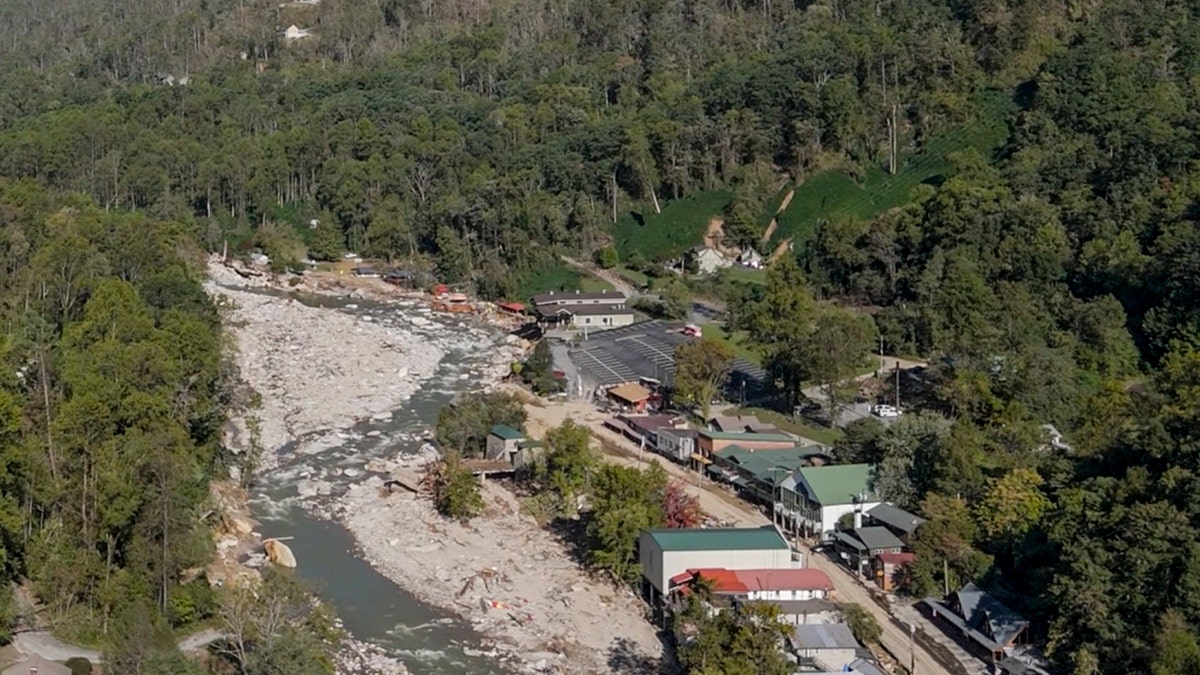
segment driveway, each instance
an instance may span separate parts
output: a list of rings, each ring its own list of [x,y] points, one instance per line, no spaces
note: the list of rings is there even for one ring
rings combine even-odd
[[[103,660],[101,651],[68,644],[56,638],[49,631],[29,631],[14,635],[13,644],[24,655],[36,655],[48,660],[61,662],[73,658],[84,658],[93,663],[99,663]]]

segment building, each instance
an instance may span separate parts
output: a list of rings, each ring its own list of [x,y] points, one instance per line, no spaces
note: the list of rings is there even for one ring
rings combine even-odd
[[[383,276],[384,281],[392,285],[408,288],[415,286],[416,279],[416,275],[413,271],[394,269],[389,271]]]
[[[712,579],[714,593],[734,596],[749,601],[819,600],[830,598],[834,589],[832,581],[824,571],[815,568],[757,569],[725,570],[727,569],[690,569],[673,579],[681,578],[681,583],[692,583],[699,579]]]
[[[784,449],[796,447],[796,439],[790,435],[779,433],[730,432],[707,430],[698,430],[697,450],[703,456],[707,464],[711,459],[711,455],[727,447],[735,445],[749,449]]]
[[[681,463],[688,463],[696,453],[697,430],[690,428],[673,428],[671,429],[660,429],[657,433],[657,440],[656,451],[665,456]]]
[[[659,437],[660,433],[665,430],[688,429],[687,422],[681,417],[673,415],[618,415],[604,424],[610,428],[621,433],[634,442],[654,450],[658,452]]]
[[[2,671],[2,675],[72,675],[71,669],[62,664],[44,659],[40,656],[34,655],[20,661]]]
[[[836,672],[845,670],[852,663],[859,659],[861,646],[847,625],[842,622],[832,624],[808,624],[795,626],[789,640],[800,666],[814,667],[821,670]]]
[[[926,520],[888,503],[882,503],[866,511],[866,524],[885,527],[907,545],[911,545],[912,535]]]
[[[717,415],[708,420],[708,428],[713,431],[726,432],[740,432],[763,433],[792,435],[778,429],[775,425],[758,420],[756,416],[733,416]]]
[[[634,312],[623,305],[550,305],[539,306],[536,310],[539,322],[569,329],[586,331],[603,330],[631,325],[637,320]]]
[[[973,583],[968,583],[960,590],[951,594],[944,602],[928,597],[923,602],[931,611],[935,619],[940,619],[960,633],[983,654],[987,655],[992,663],[1000,662],[1007,656],[1006,652],[1016,646],[1029,627],[1028,621]]]
[[[705,469],[714,479],[727,481],[744,493],[747,498],[766,504],[773,504],[776,496],[776,486],[791,473],[800,467],[823,464],[830,459],[819,446],[794,446],[787,448],[777,448],[759,449],[730,445],[712,454],[712,463]]]
[[[636,382],[632,382],[610,388],[607,392],[608,398],[625,409],[640,413],[645,412],[648,403],[653,393]]]
[[[533,440],[522,440],[517,443],[517,449],[510,459],[514,469],[519,471],[531,466],[544,456],[545,452],[545,446],[541,441]]]
[[[843,515],[870,510],[881,503],[869,490],[873,470],[869,464],[852,464],[801,468],[780,482],[775,505],[776,513],[797,528],[822,540],[831,539]]]
[[[757,528],[703,528],[647,530],[641,533],[639,540],[639,554],[645,590],[652,598],[664,599],[670,592],[672,578],[690,569],[721,568],[728,570],[753,569],[787,569],[793,566],[790,546],[774,526],[768,525]]]
[[[293,24],[289,26],[284,32],[284,37],[287,42],[309,37],[312,35],[310,30],[306,29],[302,29]]]
[[[356,277],[365,278],[379,278],[382,276],[378,270],[368,266],[362,266],[353,268],[352,272]]]
[[[485,459],[494,460],[512,461],[518,450],[520,442],[527,440],[525,434],[518,430],[506,425],[495,425],[490,428],[486,441],[486,450]]]
[[[873,558],[881,554],[898,554],[903,551],[904,543],[885,527],[872,526],[874,527],[857,527],[853,529],[836,531],[833,538],[836,549],[850,568],[862,575],[868,574]]]
[[[872,576],[878,586],[886,592],[891,592],[903,584],[906,566],[916,558],[915,554],[910,552],[893,553],[887,552],[876,555],[872,560]]]
[[[802,675],[887,675],[886,672],[875,663],[865,658],[860,657],[842,669],[837,671],[805,672]]]
[[[531,304],[538,308],[554,306],[584,306],[593,305],[624,306],[627,301],[626,295],[618,291],[608,291],[584,292],[576,290],[572,292],[566,291],[550,291],[546,293],[535,295],[530,299]]]
[[[737,262],[741,265],[755,269],[761,269],[764,265],[764,258],[758,251],[751,247],[747,247],[737,256]]]
[[[730,267],[735,263],[716,250],[702,245],[689,250],[685,255],[684,264],[686,269],[695,269],[698,274],[705,275],[714,273],[722,269]]]

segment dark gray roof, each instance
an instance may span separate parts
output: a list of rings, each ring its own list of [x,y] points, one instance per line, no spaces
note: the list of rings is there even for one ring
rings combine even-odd
[[[618,291],[599,291],[593,292],[571,291],[552,291],[547,293],[532,295],[531,302],[536,305],[553,304],[567,304],[584,300],[608,300],[614,302],[625,302],[626,296]]]
[[[1005,644],[1024,629],[1029,624],[1021,615],[1010,609],[973,583],[969,583],[956,593],[958,604],[962,611],[962,616],[972,628],[980,629],[986,623],[990,633],[998,643]]]
[[[838,623],[836,624],[807,624],[795,626],[791,640],[795,649],[857,649],[860,645],[846,624]]]
[[[905,545],[891,531],[883,527],[862,527],[854,530],[854,535],[871,550],[901,548]]]
[[[667,383],[674,373],[674,351],[677,345],[692,339],[681,333],[681,325],[652,320],[608,330],[593,335],[568,352],[570,359],[586,376],[599,385],[608,385],[634,381],[647,376]],[[761,367],[739,358],[735,359],[727,391],[740,393],[744,381],[747,399],[752,398],[764,385],[767,376]]]
[[[910,534],[926,521],[922,518],[890,504],[883,503],[867,511],[867,515],[873,519],[900,532]]]
[[[885,675],[885,672],[875,663],[864,658],[859,658],[849,664],[852,672],[861,675]]]
[[[863,527],[858,529],[838,531],[834,534],[836,539],[859,551],[901,548],[905,545],[893,534],[884,527]]]
[[[1028,622],[1021,616],[998,601],[973,583],[969,583],[951,596],[954,607],[933,598],[927,598],[923,601],[940,617],[960,629],[970,638],[986,648],[994,652],[1001,650],[1028,626]]]

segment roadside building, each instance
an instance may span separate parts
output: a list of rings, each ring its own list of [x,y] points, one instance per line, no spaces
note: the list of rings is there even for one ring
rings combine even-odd
[[[555,305],[544,307],[537,307],[537,313],[539,322],[557,327],[588,332],[627,326],[633,324],[636,319],[634,312],[623,305],[598,305],[594,306],[574,305]]]
[[[1007,651],[1013,649],[1025,636],[1030,623],[1024,617],[1009,608],[974,583],[968,583],[961,589],[953,593],[943,602],[933,598],[926,598],[923,602],[931,611],[934,618],[939,619],[952,631],[959,633],[993,664],[1005,659]]]
[[[512,461],[513,456],[518,452],[520,442],[525,441],[526,437],[521,431],[506,425],[495,425],[490,428],[486,441],[486,447],[485,460],[495,460]]]
[[[687,464],[696,452],[698,434],[696,429],[690,428],[673,428],[671,429],[660,429],[657,433],[657,451],[661,454],[680,463]]]
[[[913,552],[902,552],[898,553],[886,552],[876,555],[872,560],[872,576],[878,586],[885,592],[892,592],[903,584],[906,572],[906,567],[917,558]]]
[[[787,448],[776,448],[760,449],[731,445],[712,454],[712,463],[706,470],[714,479],[728,482],[733,485],[749,499],[766,504],[773,504],[776,496],[776,486],[796,469],[806,466],[821,465],[830,459],[819,446],[795,446]]]
[[[362,266],[356,267],[352,270],[354,276],[362,278],[379,278],[382,276],[379,271],[372,267],[368,266]]]
[[[808,667],[831,672],[843,671],[860,658],[860,645],[848,626],[842,622],[833,624],[808,624],[795,626],[790,637],[790,643],[801,667]]]
[[[606,392],[609,399],[624,409],[639,413],[645,413],[647,405],[653,393],[638,383],[632,382],[613,387]]]
[[[778,607],[783,621],[791,625],[814,623],[832,623],[838,620],[839,613],[830,599],[833,593],[833,582],[823,571],[812,568],[788,569],[752,569],[748,570],[702,569],[688,570],[672,578],[672,591],[677,605],[681,606],[698,583],[706,583],[711,590],[715,606],[736,608],[747,602],[767,602]]]
[[[728,570],[753,569],[788,569],[793,566],[791,548],[775,526],[768,525],[756,528],[701,528],[648,530],[641,533],[639,540],[639,560],[641,564],[644,590],[651,599],[661,600],[667,596],[672,588],[672,578],[684,573],[683,581],[690,577],[685,574],[689,569],[720,568]]]
[[[726,432],[703,429],[698,431],[698,452],[702,454],[707,463],[711,461],[711,455],[727,447],[735,445],[750,449],[785,449],[795,447],[796,439],[790,435],[779,433],[759,433],[742,431],[734,432]]]
[[[674,415],[627,415],[621,414],[607,421],[604,425],[622,434],[630,440],[652,450],[659,451],[660,434],[667,430],[687,429],[687,423],[684,418]]]
[[[530,299],[531,304],[538,308],[554,306],[582,306],[595,305],[624,306],[627,301],[626,295],[618,291],[608,291],[584,292],[577,290],[573,291],[550,291],[546,293],[535,295]]]
[[[739,432],[781,434],[795,436],[782,431],[772,424],[760,421],[756,416],[736,416],[716,415],[707,421],[708,429],[721,432]]]
[[[907,545],[911,545],[912,536],[920,526],[926,522],[924,519],[888,503],[882,503],[866,511],[866,524],[885,527]]]
[[[853,464],[800,468],[779,483],[775,507],[776,514],[794,527],[821,540],[831,539],[836,531],[838,522],[844,515],[870,510],[881,503],[871,492],[870,486],[873,469],[869,464]]]
[[[836,531],[833,538],[835,548],[847,566],[861,575],[869,574],[872,559],[881,554],[898,554],[903,552],[904,543],[885,527],[872,526]]]

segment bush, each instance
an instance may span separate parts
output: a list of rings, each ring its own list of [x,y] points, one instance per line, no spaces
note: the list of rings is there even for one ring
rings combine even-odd
[[[462,464],[458,455],[451,453],[433,469],[435,473],[433,482],[435,505],[440,514],[451,518],[464,519],[473,517],[482,512],[484,505],[479,486],[471,472]]]
[[[92,669],[92,664],[88,659],[81,657],[72,657],[65,662],[66,667],[70,669],[72,675],[91,675]]]
[[[611,269],[617,266],[620,262],[618,252],[616,248],[610,245],[600,249],[595,252],[594,259],[596,264],[603,269]]]

